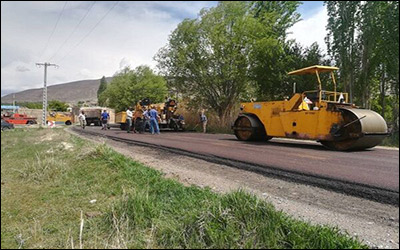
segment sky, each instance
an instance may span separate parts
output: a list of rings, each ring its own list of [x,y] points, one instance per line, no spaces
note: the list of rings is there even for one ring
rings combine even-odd
[[[167,44],[168,37],[178,24],[186,18],[196,18],[202,8],[210,8],[217,5],[217,1],[185,1],[181,2],[155,1],[132,2],[114,1],[37,1],[33,2],[25,1],[1,1],[1,96],[11,93],[33,88],[43,88],[44,69],[35,64],[47,62],[58,65],[58,67],[48,67],[47,86],[61,83],[89,79],[98,79],[104,76],[111,76],[126,66],[133,68],[145,64],[155,69],[156,63],[153,59],[158,50]],[[305,46],[308,46],[317,41],[321,48],[326,49],[324,38],[326,34],[327,13],[323,2],[305,2],[297,9],[303,19],[290,28],[288,38],[293,39]]]

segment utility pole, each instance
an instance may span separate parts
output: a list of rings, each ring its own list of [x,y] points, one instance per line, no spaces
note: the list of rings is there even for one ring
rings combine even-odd
[[[13,113],[15,113],[15,93],[13,93]]]
[[[57,68],[58,68],[58,65],[54,64],[46,63],[36,63],[37,67],[44,66],[44,78],[43,97],[43,101],[42,120],[42,126],[44,126],[46,125],[47,115],[47,67],[49,66],[53,66]]]

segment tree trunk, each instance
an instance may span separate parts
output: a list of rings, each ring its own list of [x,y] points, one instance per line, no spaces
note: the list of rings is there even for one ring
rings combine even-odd
[[[218,115],[220,119],[220,125],[223,126],[230,126],[230,124],[228,124],[230,120],[233,106],[232,104],[228,104],[226,107],[222,108],[219,109],[218,114]]]
[[[382,69],[381,84],[381,98],[380,98],[382,110],[381,111],[381,115],[384,119],[385,117],[385,94],[386,90],[385,85],[385,65],[382,65]]]
[[[392,110],[393,119],[392,130],[392,131],[397,132],[398,132],[399,128],[399,75],[397,71],[397,77],[394,89],[395,95],[395,101],[394,106]]]

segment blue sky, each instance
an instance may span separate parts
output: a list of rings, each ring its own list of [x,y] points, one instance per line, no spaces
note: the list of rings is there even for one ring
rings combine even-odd
[[[171,2],[162,1],[158,2],[143,1],[139,2],[93,1],[82,2],[78,1],[68,2],[63,1],[25,2],[1,1],[1,95],[33,88],[39,88],[43,86],[43,68],[37,68],[35,63],[47,61],[51,58],[51,62],[59,65],[59,69],[49,68],[48,77],[48,85],[86,79],[100,79],[103,75],[110,76],[123,67],[129,65],[133,67],[145,64],[155,67],[153,57],[161,47],[165,46],[169,35],[184,18],[195,18],[202,8],[209,8],[217,5],[217,1]],[[322,2],[310,2],[302,3],[298,10],[304,19],[291,28],[289,38],[294,38],[305,46],[309,46],[315,40],[324,48],[323,38],[325,35],[326,12]]]
[[[299,6],[298,11],[302,16],[303,19],[307,19],[316,14],[323,6],[323,1],[302,1],[302,4]]]

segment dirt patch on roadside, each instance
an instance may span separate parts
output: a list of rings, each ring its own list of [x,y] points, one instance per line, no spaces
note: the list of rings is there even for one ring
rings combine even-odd
[[[372,201],[333,192],[311,186],[289,182],[264,176],[259,174],[237,169],[223,165],[215,164],[202,160],[170,153],[160,150],[139,146],[135,146],[95,136],[84,136],[98,143],[105,143],[116,151],[157,170],[163,172],[167,178],[175,179],[186,185],[196,185],[202,187],[208,186],[216,192],[227,192],[241,188],[271,203],[277,208],[293,216],[315,224],[326,224],[334,226],[346,231],[351,235],[357,236],[370,246],[374,248],[399,248],[399,207],[382,204]]]

